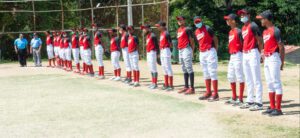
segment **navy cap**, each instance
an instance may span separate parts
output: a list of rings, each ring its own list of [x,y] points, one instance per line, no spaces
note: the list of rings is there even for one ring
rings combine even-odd
[[[273,15],[271,11],[269,10],[267,10],[261,13],[257,16],[255,17],[258,19],[264,19],[262,18],[266,19],[271,20],[273,19]]]
[[[126,30],[126,28],[127,28],[125,24],[122,24],[118,27],[121,28],[124,30]]]
[[[233,13],[230,14],[226,16],[224,16],[224,19],[227,20],[229,19],[234,20],[237,18],[237,15]]]
[[[160,21],[156,24],[154,25],[157,27],[161,27],[159,26],[165,27],[166,25],[166,23],[162,21]]]

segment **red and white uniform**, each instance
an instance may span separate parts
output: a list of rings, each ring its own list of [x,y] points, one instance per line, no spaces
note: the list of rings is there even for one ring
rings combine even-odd
[[[63,46],[65,55],[65,59],[68,61],[71,61],[72,60],[71,55],[72,57],[71,52],[72,54],[71,50],[72,52],[71,47],[71,43],[69,38],[67,37],[66,36],[63,40]]]
[[[59,45],[59,39],[58,41],[59,37],[60,36],[56,36],[53,38],[54,52],[55,57],[58,57],[59,55],[59,50],[60,52],[59,48],[60,50]]]
[[[247,101],[245,102],[252,103],[256,102],[257,103],[262,104],[262,90],[263,92],[261,77],[260,61],[261,57],[259,52],[258,50],[258,46],[257,41],[255,37],[256,35],[260,36],[261,35],[259,30],[257,24],[253,22],[249,23],[247,23],[242,27],[243,45],[243,70],[245,77],[245,82],[247,86]],[[256,93],[255,100],[254,97],[254,93]]]
[[[65,51],[64,52],[63,40],[65,39],[60,36],[58,39],[59,47],[59,56],[62,60],[66,60]]]
[[[47,35],[46,38],[47,51],[48,59],[53,59],[54,58],[54,54],[53,51],[54,53],[53,44],[53,39],[52,35]]]
[[[130,80],[131,80],[131,70],[132,70],[129,56],[128,49],[128,40],[129,34],[126,32],[124,32],[121,37],[120,44],[121,50],[122,48],[122,54],[124,61],[127,73],[127,74],[126,78]]]
[[[71,38],[72,52],[74,61],[76,65],[79,64],[79,43],[78,45],[79,41],[78,43],[78,38],[76,34],[77,33],[74,33]]]
[[[113,64],[114,72],[114,76],[116,77],[120,77],[120,68],[121,70],[119,62],[120,54],[120,45],[119,38],[117,37],[113,37],[112,39],[111,37],[110,44],[111,60],[112,66]]]
[[[86,35],[87,36],[83,36],[82,42],[83,44],[83,48],[84,60],[85,64],[89,66],[92,65],[91,56],[91,48],[90,41],[90,37]]]
[[[173,86],[173,73],[171,63],[171,52],[170,47],[172,43],[172,41],[170,35],[168,31],[163,31],[162,33],[161,31],[159,44],[160,52],[160,56],[161,64],[163,69],[165,80],[165,87],[171,86],[172,88]]]
[[[84,52],[83,47],[83,36],[84,38],[83,34],[80,34],[78,39],[80,52],[80,57],[83,62],[85,61],[84,58],[84,53],[83,50]]]
[[[133,74],[134,78],[133,81],[134,83],[138,83],[139,81],[139,74],[140,76],[139,69],[139,63],[138,65],[139,60],[138,45],[139,44],[138,39],[136,36],[129,34],[128,41],[128,48],[129,58],[132,71],[133,69]]]
[[[159,45],[158,47],[158,43],[157,38],[155,34],[151,32],[152,33],[147,34],[146,39],[146,44],[147,60],[148,66],[151,72],[153,73],[157,73],[157,52]]]
[[[193,51],[190,45],[189,37],[193,36],[192,35],[192,32],[190,28],[186,27],[179,27],[177,31],[178,46],[179,52],[179,58],[180,62],[182,65],[182,69],[183,73],[193,73],[193,65],[192,61],[193,57],[192,58],[193,52]]]
[[[99,67],[103,67],[104,66],[103,61],[103,55],[104,51],[101,40],[102,34],[101,35],[100,31],[96,31],[94,34],[94,42],[95,50],[95,54],[98,64]]]
[[[263,53],[265,58],[264,63],[264,71],[268,90],[270,98],[271,108],[274,109],[275,101],[275,93],[276,95],[276,105],[276,109],[281,110],[280,107],[283,90],[282,89],[282,83],[280,77],[280,68],[282,63],[281,60],[279,52],[279,48],[278,44],[282,42],[280,34],[280,30],[276,27],[273,26],[264,30],[263,34],[264,46],[264,53]]]

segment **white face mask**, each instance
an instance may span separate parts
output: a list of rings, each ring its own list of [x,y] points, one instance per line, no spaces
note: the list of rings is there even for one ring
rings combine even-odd
[[[247,20],[249,20],[247,16],[245,16],[241,18],[241,22],[245,23],[249,21]]]

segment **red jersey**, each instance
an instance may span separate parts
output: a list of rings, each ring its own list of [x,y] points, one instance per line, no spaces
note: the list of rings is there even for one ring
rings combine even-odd
[[[110,52],[119,51],[120,49],[120,45],[119,38],[117,37],[113,37],[112,39],[111,37],[110,44]]]
[[[101,44],[101,40],[102,34],[98,31],[96,31],[94,35],[94,46],[96,46],[100,44]]]
[[[120,47],[123,48],[128,47],[128,34],[127,33],[123,33],[121,38]]]
[[[264,47],[264,54],[271,54],[275,52],[278,52],[279,50],[278,43],[282,42],[281,41],[280,30],[276,27],[272,27],[265,29],[263,33]]]
[[[179,29],[178,27],[177,34],[178,44],[178,48],[179,50],[185,48],[189,45],[190,41],[189,43],[189,37],[192,36],[192,33],[190,29],[186,27],[180,27]]]
[[[69,45],[70,41],[68,37],[64,38],[63,39],[63,48],[69,48]]]
[[[160,49],[169,48],[172,42],[171,43],[171,38],[169,32],[167,31],[163,31],[162,33],[161,31],[160,38],[160,46],[159,44]]]
[[[129,35],[128,40],[128,52],[131,53],[137,50],[138,44],[138,38],[137,37],[133,35]]]
[[[76,34],[73,34],[72,37],[71,41],[72,47],[73,49],[78,48],[78,38]]]
[[[59,45],[57,39],[59,37],[55,36],[54,35],[53,42],[54,47],[58,47]]]
[[[60,48],[63,48],[63,40],[61,36],[59,36],[57,40]]]
[[[243,46],[242,43],[242,34],[240,29],[236,28],[232,29],[231,29],[229,33],[229,41],[228,45],[229,53],[232,54],[242,51]]]
[[[48,45],[52,44],[52,35],[47,35],[46,40],[46,45]]]
[[[152,33],[149,33],[146,37],[146,51],[149,52],[152,50],[155,51],[157,51],[158,47],[158,43],[157,38],[155,34],[151,32]]]
[[[248,51],[250,50],[258,47],[257,45],[257,41],[255,37],[256,35],[260,36],[259,28],[258,27],[256,23],[253,22],[245,24],[242,28],[243,44],[243,51]]]
[[[88,36],[83,36],[82,42],[83,44],[83,49],[86,50],[90,48],[90,44],[89,40],[90,42],[90,37]]]
[[[213,46],[213,39],[214,33],[212,29],[208,26],[203,26],[203,27],[196,29],[195,34],[196,37],[199,45],[199,51],[204,52],[202,51],[206,51],[212,48]]]
[[[84,39],[83,35],[79,35],[79,41],[78,39],[79,43],[79,46],[82,47],[83,45],[83,37]]]

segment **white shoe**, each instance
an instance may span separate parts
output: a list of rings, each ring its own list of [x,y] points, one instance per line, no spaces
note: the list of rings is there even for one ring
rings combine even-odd
[[[114,76],[109,79],[109,80],[113,80],[117,77]]]
[[[104,79],[106,77],[102,76],[99,76],[99,79]]]
[[[138,82],[134,82],[133,86],[136,87],[140,86],[140,85]]]
[[[113,80],[116,81],[120,81],[122,79],[119,77],[117,77]]]

